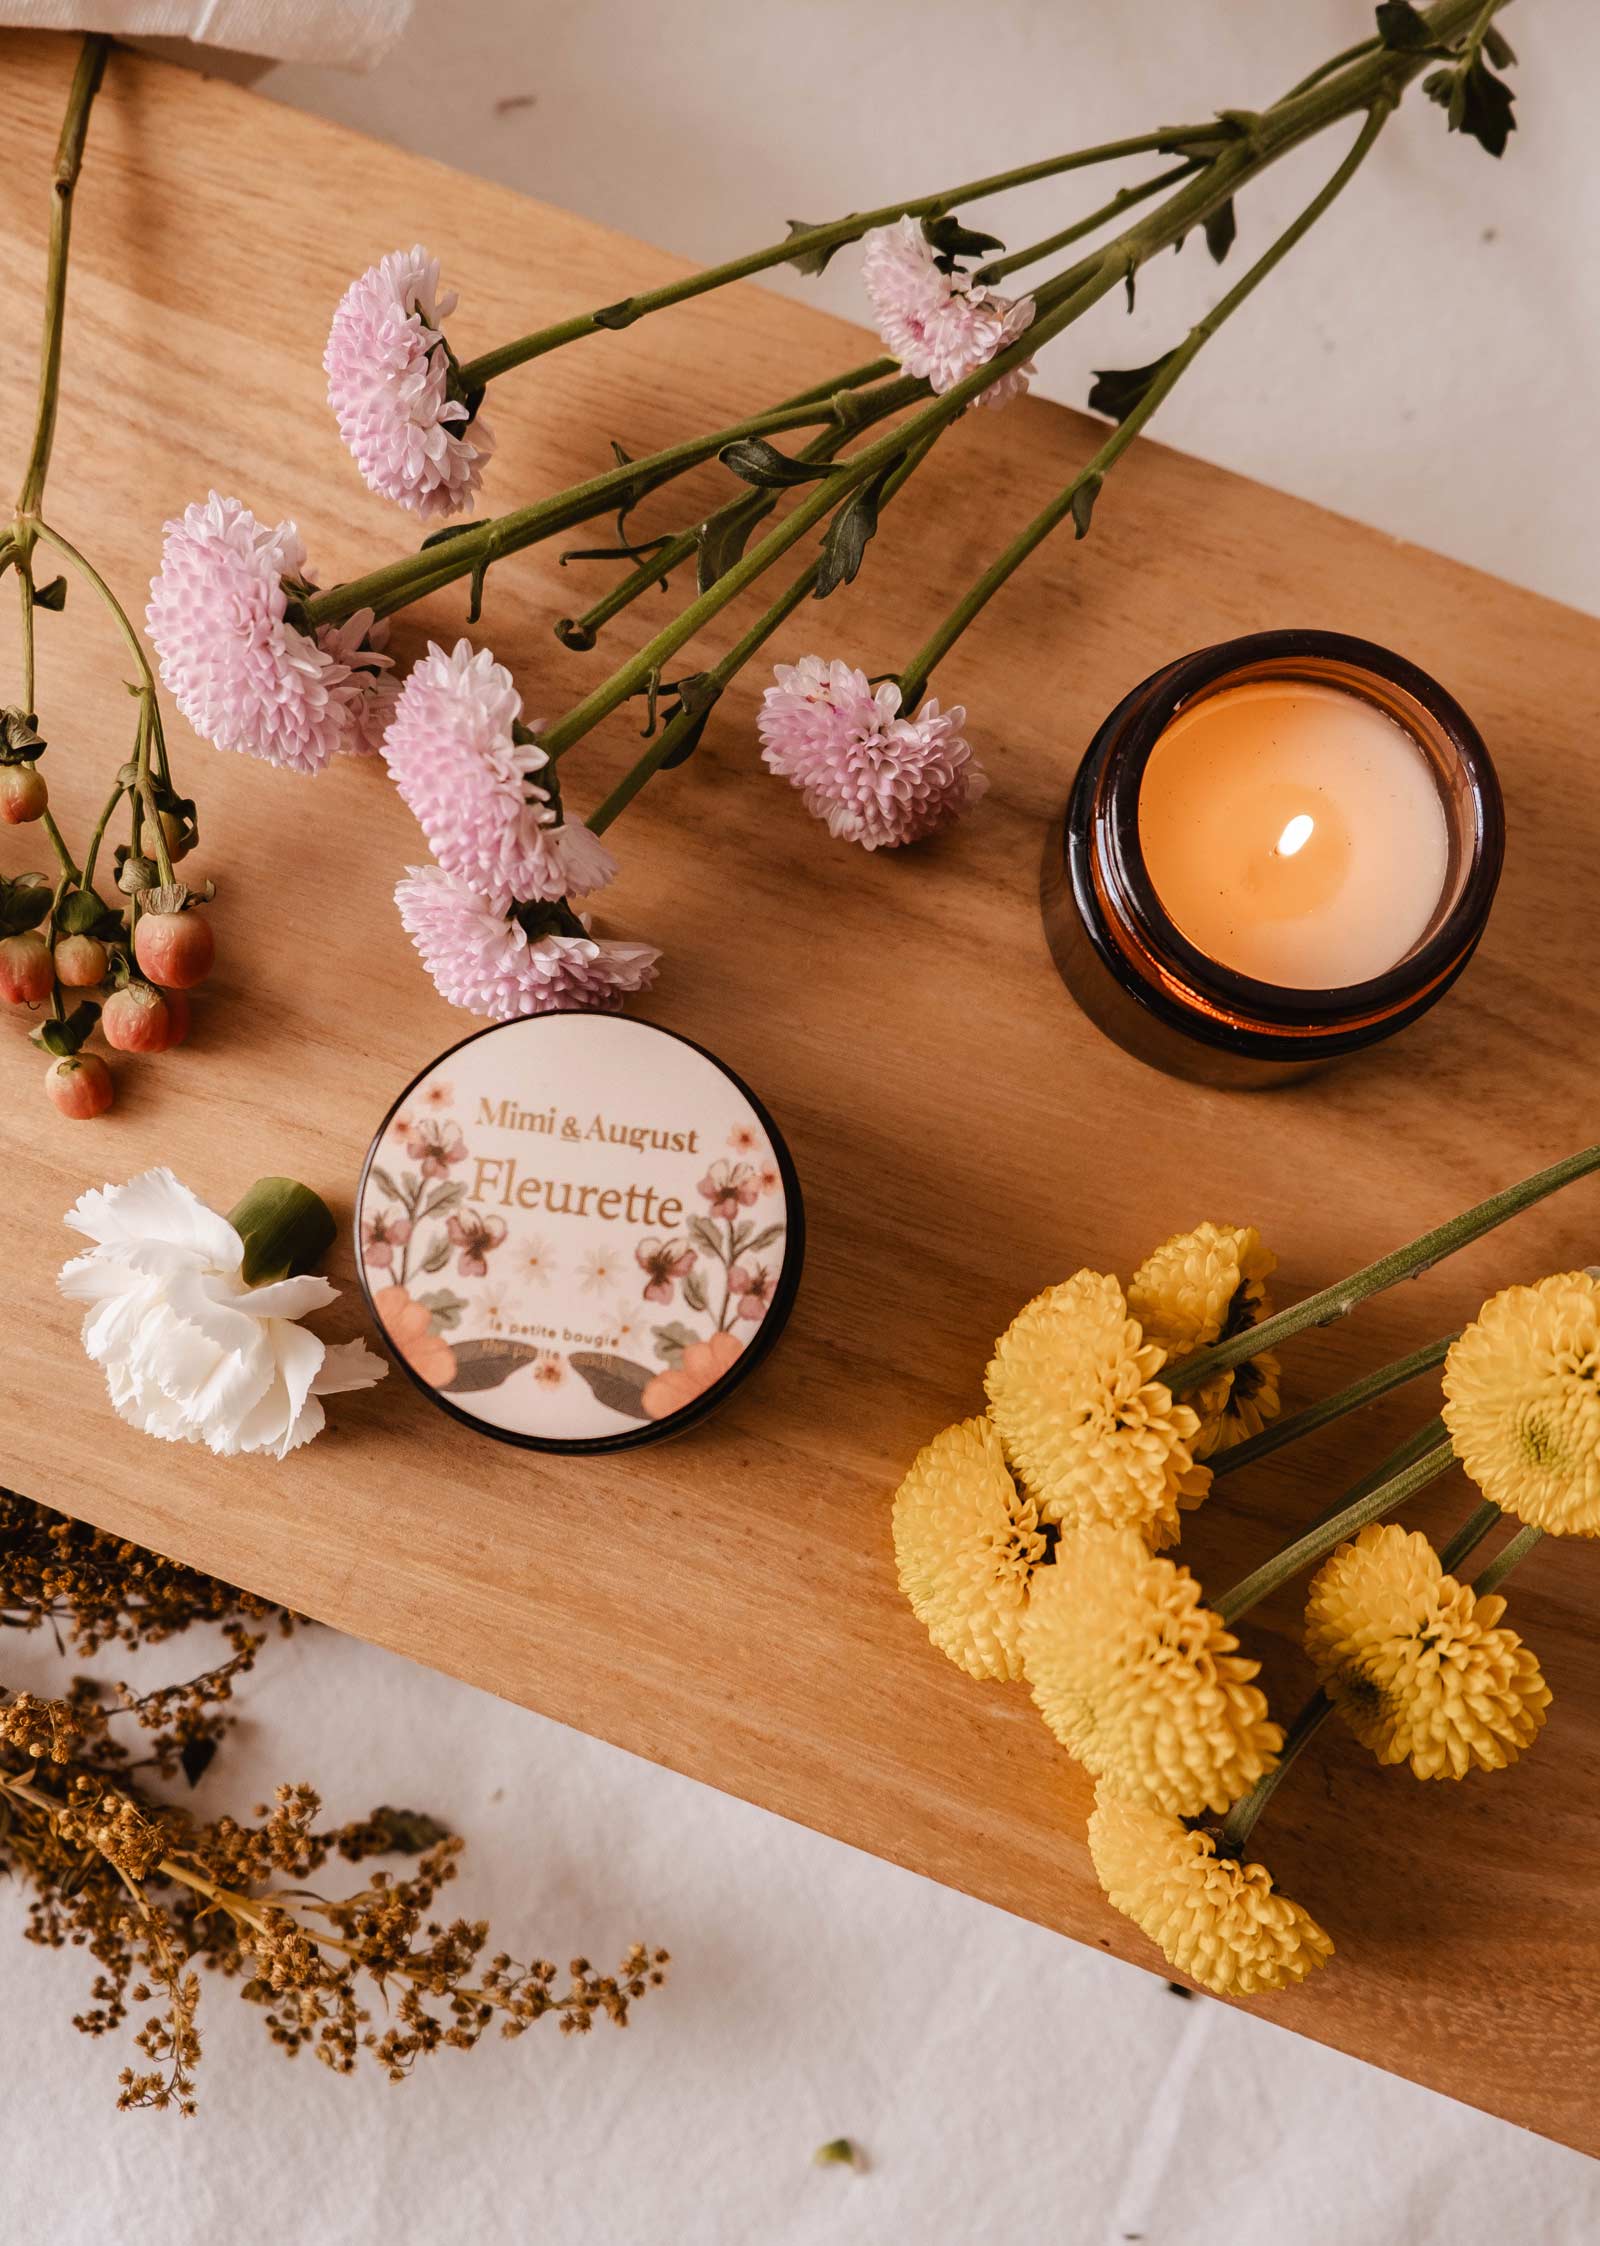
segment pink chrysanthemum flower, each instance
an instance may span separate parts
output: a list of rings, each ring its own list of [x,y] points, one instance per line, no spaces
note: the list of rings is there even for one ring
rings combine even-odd
[[[161,677],[195,731],[215,744],[303,772],[317,772],[337,753],[376,748],[392,703],[391,658],[379,651],[387,628],[375,627],[370,609],[308,636],[285,620],[290,591],[311,591],[303,543],[293,521],[263,525],[237,501],[213,494],[164,526],[162,570],[152,581],[146,628],[159,656]]]
[[[508,912],[438,866],[410,868],[394,893],[403,923],[436,986],[447,1000],[474,1013],[501,1020],[554,1011],[577,1009],[617,1011],[626,996],[650,987],[661,953],[648,944],[594,938],[571,909],[555,904]]]
[[[439,324],[455,307],[455,294],[439,295],[439,264],[420,245],[387,255],[350,285],[335,312],[324,357],[329,399],[342,437],[369,488],[406,506],[425,520],[470,509],[495,442],[491,432],[459,396],[450,396],[453,362]]]
[[[509,673],[486,648],[475,652],[464,638],[449,653],[432,642],[399,694],[383,744],[384,757],[403,799],[416,817],[440,866],[494,901],[548,901],[601,888],[615,876],[617,864],[598,837],[576,819],[562,819],[549,787],[535,779],[549,761],[521,723],[522,702]]]
[[[802,791],[808,811],[826,822],[831,833],[872,850],[920,841],[960,815],[985,792],[988,782],[962,732],[966,714],[960,706],[944,711],[930,699],[912,720],[899,717],[900,689],[890,681],[874,690],[860,670],[810,655],[794,666],[777,665],[758,718],[763,760],[772,771]]]
[[[870,230],[865,234],[862,274],[883,342],[909,375],[927,379],[935,393],[943,394],[1018,339],[1035,317],[1033,298],[1012,299],[991,288],[974,284],[966,273],[943,271],[917,220],[906,215],[893,224]],[[1025,391],[1035,366],[1029,359],[979,394],[979,404],[999,406]]]

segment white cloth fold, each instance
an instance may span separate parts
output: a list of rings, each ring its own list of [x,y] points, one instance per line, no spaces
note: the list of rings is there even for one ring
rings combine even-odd
[[[31,29],[103,31],[119,36],[187,40],[208,48],[259,57],[364,70],[380,61],[407,27],[413,0],[7,0],[0,7],[0,25]]]

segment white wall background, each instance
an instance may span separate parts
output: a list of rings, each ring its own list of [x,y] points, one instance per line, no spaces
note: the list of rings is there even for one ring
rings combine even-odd
[[[673,1948],[676,1977],[626,2032],[563,2045],[551,2030],[430,2069],[407,2087],[337,2082],[258,2047],[260,2022],[221,1990],[208,1993],[201,2120],[112,2114],[117,2054],[73,2034],[80,1965],[20,1945],[21,1898],[0,1890],[0,1996],[13,2063],[0,2073],[0,2246],[201,2246],[241,2232],[303,2244],[550,2246],[1097,2246],[1141,2238],[1167,2246],[1575,2246],[1600,2234],[1600,2167],[1100,1956],[368,1648],[317,1631],[267,1654],[241,1738],[201,1797],[247,1803],[283,1775],[318,1783],[336,1816],[402,1798],[451,1818],[473,1841],[459,1906],[493,1916],[506,1946],[608,1957],[639,1933]],[[279,68],[265,90],[707,260],[736,252],[790,216],[821,217],[1050,150],[1265,98],[1366,28],[1356,1],[993,0],[980,12],[943,0],[591,0],[588,6],[423,0],[409,38],[370,79]],[[1594,606],[1600,527],[1594,433],[1600,191],[1586,111],[1600,76],[1600,14],[1572,0],[1515,10],[1521,128],[1498,166],[1421,105],[1395,122],[1363,180],[1195,369],[1159,425],[1166,439],[1574,602]],[[1167,345],[1219,285],[1197,242],[1146,278],[1133,319],[1114,309],[1048,354],[1042,388],[1080,402],[1092,365],[1139,363]],[[1315,157],[1273,179],[1241,217],[1240,253],[1254,250],[1306,192]],[[1015,242],[1062,222],[1048,194],[993,211]],[[843,2132],[868,2149],[869,2173],[813,2169],[812,2149]],[[858,308],[849,254],[820,283],[781,280],[843,311]],[[7,1683],[43,1682],[42,1649],[3,1645]]]

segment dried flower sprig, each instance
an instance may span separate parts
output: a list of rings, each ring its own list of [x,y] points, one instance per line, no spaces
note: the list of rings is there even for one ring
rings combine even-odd
[[[1499,1586],[1546,1533],[1600,1536],[1600,1271],[1571,1272],[1497,1294],[1470,1324],[1279,1423],[1277,1348],[1431,1265],[1600,1166],[1600,1144],[1553,1165],[1291,1308],[1273,1314],[1265,1286],[1275,1262],[1252,1228],[1207,1223],[1162,1243],[1127,1286],[1088,1270],[1034,1298],[1000,1339],[986,1377],[988,1416],[947,1430],[919,1454],[894,1501],[893,1534],[901,1587],[937,1648],[975,1677],[1026,1682],[1050,1730],[1098,1782],[1089,1851],[1109,1899],[1205,1988],[1242,1994],[1291,1987],[1333,1954],[1329,1935],[1244,1852],[1273,1793],[1335,1710],[1380,1761],[1443,1780],[1506,1767],[1535,1743],[1552,1697],[1537,1659],[1505,1621]],[[1445,1405],[1320,1517],[1222,1595],[1206,1602],[1196,1577],[1153,1551],[1177,1539],[1193,1473],[1210,1485],[1441,1367]],[[1273,1721],[1234,1626],[1272,1592],[1313,1569],[1304,1639],[1319,1685],[1284,1732]],[[1484,1495],[1441,1552],[1388,1517],[1459,1462]],[[1458,1571],[1509,1512],[1526,1524],[1469,1583]],[[1183,1395],[1199,1404],[1211,1441],[1210,1468],[1192,1464],[1203,1421]]]
[[[42,513],[59,397],[72,211],[92,105],[112,42],[97,34],[82,46],[62,127],[55,166],[38,399],[28,463],[12,516],[0,526],[0,575],[12,572],[19,596],[22,670],[19,702],[0,709],[0,817],[9,824],[38,825],[57,862],[54,880],[39,872],[0,877],[0,999],[49,1012],[33,1039],[50,1058],[44,1083],[60,1113],[81,1120],[105,1112],[115,1096],[110,1069],[86,1044],[97,1028],[106,1046],[130,1053],[158,1053],[185,1040],[190,1022],[188,995],[212,970],[214,947],[209,921],[197,912],[213,892],[179,880],[173,868],[199,841],[195,802],[179,792],[173,777],[155,680],[137,629],[104,576]],[[70,578],[38,574],[40,556],[59,561],[107,608],[134,668],[132,741],[79,860],[56,822],[39,762],[47,746],[36,711],[36,614],[64,609]],[[107,832],[125,805],[129,839],[114,850],[115,904],[95,886]]]
[[[586,822],[590,837],[606,830],[652,776],[689,758],[727,686],[810,597],[826,597],[856,577],[888,503],[969,407],[1002,404],[1026,388],[1036,353],[1170,249],[1197,231],[1220,262],[1235,242],[1235,200],[1283,155],[1348,119],[1357,136],[1317,193],[1207,315],[1151,366],[1098,374],[1088,404],[1117,424],[1093,457],[1016,537],[891,678],[870,683],[851,663],[812,656],[779,668],[761,715],[764,760],[837,835],[871,850],[920,842],[966,812],[984,788],[963,708],[929,695],[934,675],[973,620],[1039,546],[1066,522],[1085,537],[1105,479],[1195,358],[1349,185],[1414,79],[1449,109],[1449,123],[1499,154],[1512,124],[1510,91],[1495,73],[1513,58],[1492,21],[1503,0],[1384,0],[1373,36],[1321,66],[1272,105],[1067,152],[819,226],[797,224],[768,247],[468,356],[450,340],[439,265],[421,245],[394,252],[351,283],[337,307],[324,361],[338,427],[368,485],[429,521],[473,505],[493,448],[481,415],[488,392],[516,368],[785,262],[814,273],[848,243],[863,244],[863,285],[887,353],[718,429],[634,458],[613,441],[614,466],[536,501],[433,531],[417,551],[318,591],[295,564],[259,557],[281,667],[299,677],[325,663],[350,667],[329,688],[381,722],[376,627],[409,604],[465,580],[475,624],[488,574],[516,552],[611,513],[616,541],[561,556],[626,564],[618,585],[556,631],[564,646],[590,650],[604,626],[694,560],[697,589],[635,654],[537,733],[537,763],[475,735],[465,770],[460,707],[441,737],[443,666],[504,679],[487,650],[430,651],[428,693],[393,719],[391,764],[436,848],[440,871],[413,873],[396,893],[407,926],[443,994],[492,1017],[573,1004],[615,1004],[655,973],[650,946],[607,947],[576,914],[556,838],[584,830],[557,802],[556,771],[573,748],[630,701],[646,702],[648,746]],[[203,733],[278,762],[305,763],[275,725],[252,719],[242,611],[209,596],[183,524],[174,525],[150,615],[167,682]],[[1018,251],[962,223],[961,204],[1139,157],[1167,163]],[[634,513],[681,474],[715,458],[746,487],[694,522],[639,535]],[[724,655],[699,661],[685,651],[808,539],[817,549]],[[441,808],[419,758],[431,746],[447,757],[464,811]],[[1094,237],[1096,244],[1016,296],[999,284]],[[1251,1412],[1227,1428],[1204,1416],[1204,1449],[1254,1432]],[[591,883],[600,863],[586,841],[578,851]],[[778,441],[805,431],[797,453]]]
[[[199,1819],[179,1804],[154,1798],[140,1773],[197,1780],[226,1734],[234,1683],[251,1668],[266,1639],[248,1622],[294,1619],[262,1601],[7,1493],[0,1493],[0,1624],[29,1629],[64,1626],[80,1650],[164,1640],[199,1622],[221,1622],[235,1651],[202,1675],[143,1694],[77,1677],[55,1698],[0,1691],[0,1865],[31,1890],[26,1936],[47,1949],[85,1948],[96,1966],[88,2004],[73,2024],[95,2038],[118,2031],[149,2005],[133,2036],[145,2064],[122,2071],[118,2105],[195,2112],[202,1968],[236,1985],[241,1999],[260,2008],[270,2041],[289,2057],[308,2049],[335,2074],[350,2074],[365,2055],[397,2083],[439,2050],[472,2050],[492,2028],[512,2039],[552,2014],[565,2034],[586,2032],[599,2016],[625,2026],[633,2003],[665,1979],[667,1953],[636,1944],[609,1975],[576,1957],[563,1981],[554,1963],[489,1954],[487,1924],[433,1915],[441,1891],[456,1877],[462,1842],[430,1816],[386,1807],[339,1826],[323,1826],[314,1790],[284,1785],[251,1819]],[[359,1865],[386,1854],[412,1860],[404,1876],[377,1868],[351,1893],[327,1896],[306,1885],[336,1860]],[[149,1735],[139,1757],[112,1727],[124,1716]],[[372,2002],[382,2001],[387,2024],[375,2025]]]

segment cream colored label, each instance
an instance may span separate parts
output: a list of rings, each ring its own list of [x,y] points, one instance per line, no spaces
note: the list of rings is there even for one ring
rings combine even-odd
[[[723,1072],[690,1046],[631,1018],[569,1015],[509,1024],[447,1055],[418,1081],[386,1127],[367,1172],[359,1213],[361,1268],[386,1338],[425,1383],[485,1426],[558,1441],[590,1441],[671,1421],[737,1365],[781,1289],[789,1239],[785,1186],[763,1125],[748,1099]]]

